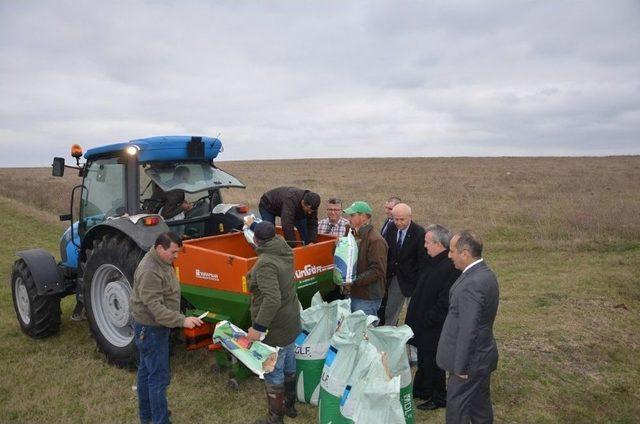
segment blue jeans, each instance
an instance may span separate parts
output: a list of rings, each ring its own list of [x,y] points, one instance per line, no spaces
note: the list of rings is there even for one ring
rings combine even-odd
[[[307,221],[306,217],[301,219],[294,222],[294,226],[299,232],[302,240],[307,244],[309,243],[307,229]],[[262,220],[272,222],[275,226],[276,216],[267,210],[259,206],[259,211]]]
[[[377,316],[378,310],[380,307],[382,299],[376,299],[372,300],[355,298],[351,298],[351,311],[354,312],[358,310],[361,310],[366,313],[364,314]]]
[[[166,395],[166,389],[170,382],[169,349],[169,343],[170,329],[166,327],[144,325],[134,321],[134,331],[135,343],[139,353],[139,362],[137,374],[137,389],[139,408],[139,418],[142,423],[164,424],[169,423],[169,413]]]
[[[276,385],[284,384],[285,374],[296,374],[295,346],[295,342],[282,348],[278,352],[278,356],[274,370],[269,373],[264,375],[264,379],[267,384]]]

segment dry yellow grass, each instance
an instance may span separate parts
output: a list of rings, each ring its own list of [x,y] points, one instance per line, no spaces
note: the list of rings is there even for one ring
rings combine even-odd
[[[340,196],[344,201],[367,200],[374,208],[376,225],[382,220],[381,203],[394,193],[414,207],[414,219],[422,224],[438,222],[456,229],[475,228],[485,239],[487,261],[499,276],[501,301],[495,329],[501,357],[492,387],[497,423],[527,423],[640,422],[640,313],[640,195],[640,157],[612,157],[608,158],[460,158],[362,159],[230,162],[219,165],[245,182],[249,188],[226,193],[227,201],[247,202],[254,208],[263,191],[279,185],[294,185],[317,190],[323,197]],[[19,332],[7,284],[0,291],[0,422],[134,422],[136,401],[131,390],[134,375],[107,365],[97,353],[85,325],[68,321],[74,299],[63,300],[63,325],[58,337],[34,342]],[[63,179],[50,178],[50,169],[1,169],[0,195],[14,200],[0,199],[0,211],[4,218],[0,233],[0,278],[7,280],[16,249],[41,246],[55,252],[61,228],[47,213],[67,213],[70,188],[80,181],[71,174]],[[248,422],[262,415],[264,404],[261,385],[256,381],[244,382],[239,393],[226,392],[222,378],[212,379],[206,370],[211,359],[203,352],[180,352],[172,359],[174,377],[168,393],[176,423],[209,422],[213,423]],[[417,423],[443,423],[443,412],[429,413],[418,411]],[[315,423],[315,408],[301,406],[301,416],[292,422]]]
[[[455,228],[474,228],[487,239],[513,241],[514,237],[536,242],[555,241],[581,242],[586,240],[640,237],[640,195],[640,156],[596,158],[420,158],[291,160],[220,162],[220,167],[241,179],[247,186],[246,191],[232,189],[225,196],[226,201],[245,202],[255,208],[263,191],[281,185],[291,185],[316,190],[324,198],[337,195],[346,203],[363,199],[374,207],[374,223],[379,223],[382,218],[382,204],[391,195],[397,195],[413,207],[415,220],[421,224],[440,223]],[[69,170],[63,179],[51,177],[49,168],[0,169],[0,195],[22,201],[56,214],[68,212],[70,189],[80,181],[73,170]]]

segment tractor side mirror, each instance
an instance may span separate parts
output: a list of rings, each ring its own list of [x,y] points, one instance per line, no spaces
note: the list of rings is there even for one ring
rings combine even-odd
[[[52,170],[52,175],[56,177],[62,177],[64,174],[65,163],[65,159],[60,157],[56,157],[53,159]]]

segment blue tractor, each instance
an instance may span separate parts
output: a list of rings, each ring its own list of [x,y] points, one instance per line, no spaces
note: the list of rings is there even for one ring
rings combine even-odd
[[[197,238],[240,230],[248,210],[246,206],[223,203],[221,190],[229,188],[245,188],[244,184],[215,165],[214,160],[222,150],[220,139],[208,137],[166,136],[141,139],[90,149],[83,155],[87,162],[80,164],[82,149],[77,145],[72,146],[72,155],[76,161],[75,166],[66,165],[63,158],[54,158],[53,176],[62,176],[66,167],[77,170],[83,181],[72,189],[70,214],[60,215],[61,220],[72,223],[60,239],[60,262],[44,249],[33,249],[19,252],[12,273],[12,291],[15,310],[22,331],[32,338],[43,338],[58,332],[61,321],[60,301],[64,296],[73,295],[84,305],[91,332],[99,348],[110,362],[122,367],[135,367],[137,362],[129,304],[134,272],[143,255],[151,248],[158,234],[171,230],[187,238]]]

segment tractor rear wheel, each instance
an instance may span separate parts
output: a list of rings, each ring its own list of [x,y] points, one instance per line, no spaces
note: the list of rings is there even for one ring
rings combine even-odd
[[[132,369],[137,366],[138,354],[134,341],[133,323],[129,303],[133,285],[133,276],[139,262],[145,254],[137,245],[123,235],[110,234],[93,241],[93,248],[87,252],[87,258],[84,269],[84,301],[91,332],[96,341],[98,349],[106,355],[108,361],[120,367]]]
[[[27,265],[24,260],[20,259],[15,262],[12,272],[12,292],[14,307],[21,328],[24,333],[33,338],[43,338],[54,334],[58,332],[61,322],[60,298],[56,296],[42,296],[38,295],[34,279]]]

